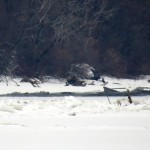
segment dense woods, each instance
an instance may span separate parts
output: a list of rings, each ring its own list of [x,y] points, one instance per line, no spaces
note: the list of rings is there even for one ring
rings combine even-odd
[[[150,1],[148,0],[70,0],[0,0],[0,74],[9,75],[17,75],[36,76],[51,75],[66,76],[71,64],[82,63],[86,63],[94,67],[98,73],[103,74],[112,75],[118,77],[136,76],[142,74],[150,74],[150,25]]]

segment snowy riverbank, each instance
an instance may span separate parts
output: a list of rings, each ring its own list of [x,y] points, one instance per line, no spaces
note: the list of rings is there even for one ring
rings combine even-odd
[[[20,83],[19,79],[15,79],[21,86],[16,86],[14,82],[10,81],[8,87],[5,82],[0,82],[0,95],[1,93],[0,102],[0,146],[2,150],[76,150],[145,150],[149,150],[150,144],[149,140],[150,138],[150,95],[140,96],[132,96],[133,103],[129,104],[127,97],[114,96],[114,97],[109,96],[110,105],[108,101],[108,97],[102,96],[92,96],[88,97],[84,96],[63,96],[59,95],[59,97],[53,96],[49,97],[38,97],[34,96],[30,97],[20,97],[2,96],[4,94],[8,94],[16,92],[21,93],[30,93],[41,92],[41,91],[54,93],[55,92],[78,92],[82,93],[89,92],[99,92],[103,87],[102,83],[98,81],[93,85],[88,85],[84,87],[65,86],[65,81],[49,80],[49,82],[41,84],[39,88],[34,87],[28,83]],[[121,88],[125,87],[131,90],[140,87],[148,87],[150,83],[147,82],[147,78],[137,80],[117,79],[113,78],[113,79],[107,77],[108,84],[107,87],[114,88]]]
[[[104,78],[107,84],[102,83],[100,80],[96,81],[88,80],[86,81],[87,85],[84,87],[80,86],[76,86],[68,85],[70,86],[65,86],[66,84],[64,79],[60,80],[59,80],[55,78],[50,78],[45,82],[39,84],[40,87],[33,87],[30,83],[20,82],[22,78],[13,78],[13,80],[11,80],[8,76],[7,78],[8,82],[6,85],[6,81],[5,79],[1,79],[0,86],[0,96],[8,96],[6,95],[13,96],[65,96],[69,95],[78,96],[101,96],[114,95],[112,96],[121,95],[119,96],[127,95],[127,88],[131,93],[133,95],[150,95],[150,84],[148,81],[150,78],[150,76],[144,76],[138,79],[119,79],[111,77],[107,77],[105,76],[102,78]],[[18,86],[16,84],[17,82]],[[107,90],[109,91],[104,91]]]

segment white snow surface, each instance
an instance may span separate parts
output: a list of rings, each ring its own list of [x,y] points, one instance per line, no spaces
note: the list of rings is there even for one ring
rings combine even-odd
[[[64,92],[76,92],[80,93],[89,92],[100,92],[104,91],[103,87],[104,85],[100,80],[98,81],[94,81],[94,86],[89,84],[93,82],[93,81],[89,80],[86,81],[87,85],[87,86],[84,87],[80,86],[74,86],[68,85],[70,86],[65,86],[65,80],[60,80],[51,78],[46,82],[39,84],[40,87],[33,87],[30,83],[20,82],[21,78],[14,78],[13,80],[19,84],[21,86],[16,86],[16,85],[8,76],[8,86],[5,81],[6,80],[1,81],[0,84],[0,95],[5,94],[9,94],[14,92],[23,93],[28,93],[47,92],[51,93]],[[122,90],[128,89],[131,90],[132,90],[138,87],[146,87],[150,88],[150,83],[147,81],[150,79],[150,75],[149,75],[142,77],[142,76],[138,79],[119,79],[111,77],[103,76],[102,76],[108,84],[107,83],[106,87],[111,88],[120,88],[120,91],[122,91],[121,87],[122,88],[126,88]],[[119,89],[118,90],[119,92]]]
[[[0,97],[0,149],[3,150],[150,150],[150,96],[136,96],[132,97],[133,103],[129,104],[127,97],[108,97],[112,104],[109,104],[107,97],[84,97],[63,96],[59,97]],[[85,87],[76,87],[70,86],[66,87],[64,82],[53,80],[51,80],[47,83],[41,84],[39,88],[35,88],[28,83],[22,83],[17,87],[14,83],[10,81],[8,87],[5,82],[0,82],[0,95],[15,92],[33,92],[42,91],[57,92],[68,91],[76,92],[99,91],[102,83],[97,81],[94,85],[89,85]],[[116,78],[105,77],[105,80],[109,82],[109,87],[124,87],[132,89],[140,86],[145,87],[149,87],[147,80],[150,76],[139,79],[141,80],[114,79]],[[19,81],[19,79],[15,79],[15,81]],[[121,105],[118,105],[120,101]]]

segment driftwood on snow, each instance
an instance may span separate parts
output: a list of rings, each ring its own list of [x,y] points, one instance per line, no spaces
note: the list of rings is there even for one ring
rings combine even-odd
[[[37,79],[27,78],[29,77],[25,77],[19,82],[25,82],[32,83],[30,84],[34,87],[40,87],[39,84],[40,83]]]
[[[130,105],[132,102],[131,95],[129,90],[127,89],[128,98]]]
[[[66,82],[66,86],[70,85],[77,86],[86,86],[86,83],[82,80],[79,79],[75,76],[71,76],[73,77],[69,77]]]

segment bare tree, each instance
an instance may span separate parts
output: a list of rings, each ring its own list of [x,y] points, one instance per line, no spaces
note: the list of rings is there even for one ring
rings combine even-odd
[[[34,64],[33,64],[35,72],[39,72],[39,65],[43,59],[43,57],[47,55],[54,46],[58,46],[62,44],[66,47],[74,41],[80,42],[82,47],[83,51],[87,52],[89,48],[94,46],[93,45],[97,42],[93,35],[96,28],[99,24],[101,24],[112,16],[114,10],[109,8],[109,4],[107,0],[27,0],[22,2],[23,8],[11,15],[22,23],[22,28],[18,34],[18,37],[10,43],[12,46],[11,50],[15,52],[17,48],[17,53],[21,53],[20,49],[24,48],[23,43],[27,39],[27,46],[32,42],[34,46],[32,47],[32,51],[31,55],[34,60]],[[41,45],[45,45],[42,47],[41,49]],[[47,36],[48,38],[43,37]],[[44,33],[49,32],[46,34]]]
[[[17,67],[16,58],[16,51],[14,51],[12,50],[12,46],[9,45],[9,43],[4,43],[6,44],[1,44],[0,47],[0,61],[1,59],[0,64],[0,75],[3,76],[3,77],[6,82],[6,83],[8,87],[8,79],[9,81],[8,77],[9,78],[18,86],[20,85],[14,80],[13,81],[13,76],[15,71]]]
[[[52,41],[50,42],[48,47],[44,50],[43,51],[39,59],[42,59],[43,56],[46,55],[50,48],[57,44],[62,43],[60,42],[66,43],[70,42],[70,39],[81,40],[83,41],[84,45],[84,50],[86,51],[90,45],[91,43],[93,46],[96,40],[92,37],[93,32],[98,24],[100,24],[107,19],[111,17],[113,13],[113,9],[108,8],[108,4],[107,0],[41,0],[37,1],[33,0],[32,2],[33,6],[33,10],[37,17],[39,21],[39,23],[48,23],[51,28],[52,28],[54,32],[54,36]]]

